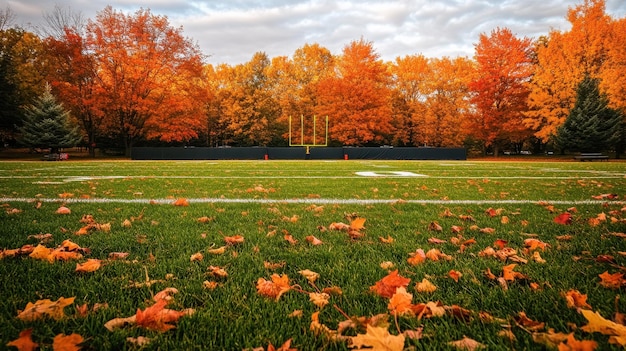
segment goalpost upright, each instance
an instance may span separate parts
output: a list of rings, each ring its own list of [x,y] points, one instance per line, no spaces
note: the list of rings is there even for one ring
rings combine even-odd
[[[310,155],[310,147],[326,147],[328,144],[328,116],[325,117],[324,126],[324,133],[323,137],[324,141],[323,143],[318,143],[317,126],[317,116],[313,115],[313,128],[312,135],[308,134],[307,137],[312,137],[312,142],[307,144],[305,137],[305,120],[303,114],[300,117],[300,143],[295,143],[293,139],[293,127],[292,118],[293,117],[289,116],[289,146],[297,146],[306,148],[306,155]]]

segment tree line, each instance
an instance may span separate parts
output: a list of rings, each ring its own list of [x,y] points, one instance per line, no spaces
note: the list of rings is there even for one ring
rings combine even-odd
[[[391,145],[402,146],[468,147],[483,153],[522,150],[614,151],[622,154],[626,145],[626,18],[613,18],[606,13],[604,0],[587,0],[569,9],[566,15],[571,27],[568,31],[553,30],[538,38],[518,37],[504,26],[478,36],[473,57],[429,58],[419,54],[409,55],[383,62],[371,42],[361,39],[348,43],[338,55],[316,43],[305,44],[290,56],[269,57],[263,52],[254,53],[250,61],[237,65],[205,63],[205,56],[192,40],[184,36],[182,28],[171,27],[166,16],[155,15],[147,8],[128,15],[107,6],[92,19],[83,20],[81,16],[59,8],[45,16],[47,28],[38,34],[13,25],[10,7],[0,13],[0,136],[6,144],[21,138],[34,102],[49,91],[69,113],[70,127],[79,126],[83,144],[92,149],[106,145],[130,150],[135,145],[258,146],[287,146],[290,133],[295,143],[314,143],[313,136],[323,138],[326,132],[324,123],[313,124],[313,116],[328,117],[328,137],[330,145],[365,146]]]

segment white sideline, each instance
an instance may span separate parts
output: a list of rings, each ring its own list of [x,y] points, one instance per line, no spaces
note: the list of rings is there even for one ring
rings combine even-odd
[[[237,203],[260,204],[321,204],[332,205],[336,204],[357,205],[400,204],[404,203],[415,204],[432,204],[439,205],[443,204],[456,205],[477,205],[500,204],[537,204],[544,203],[558,205],[602,205],[607,204],[626,205],[626,201],[598,200],[495,200],[448,200],[392,199],[360,199],[306,198],[278,199],[238,198],[195,198],[186,200],[190,203]],[[0,199],[0,202],[35,202],[58,203],[105,203],[142,204],[172,204],[176,199],[128,199],[94,198],[85,199],[79,198],[33,198],[17,197],[15,198],[5,197]]]

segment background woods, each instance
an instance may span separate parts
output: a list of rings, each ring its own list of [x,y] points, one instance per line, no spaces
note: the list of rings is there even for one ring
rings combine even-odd
[[[182,28],[172,28],[167,18],[143,9],[129,15],[106,6],[94,19],[82,20],[80,16],[59,11],[46,17],[50,28],[39,35],[12,25],[10,8],[0,12],[0,136],[4,144],[14,144],[23,125],[25,108],[43,94],[48,83],[54,96],[70,114],[70,122],[80,127],[84,146],[124,148],[128,153],[134,145],[263,146],[288,145],[289,119],[305,116],[304,134],[311,138],[313,116],[329,119],[329,142],[334,145],[455,146],[466,146],[483,153],[528,150],[538,152],[567,145],[559,134],[576,103],[578,87],[586,77],[598,82],[599,92],[617,115],[614,141],[602,147],[607,151],[623,152],[625,147],[626,75],[626,19],[607,16],[603,0],[585,0],[565,14],[572,27],[566,31],[552,31],[539,38],[519,38],[507,28],[498,28],[477,37],[474,57],[455,57],[429,58],[419,54],[407,55],[388,62],[381,61],[373,43],[362,38],[346,44],[342,52],[335,55],[318,43],[306,43],[289,57],[269,57],[263,52],[254,53],[248,62],[232,66],[206,64],[202,53],[192,39],[185,37]]]

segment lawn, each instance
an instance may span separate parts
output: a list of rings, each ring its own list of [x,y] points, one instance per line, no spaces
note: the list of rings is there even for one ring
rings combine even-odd
[[[359,345],[372,346],[378,341],[421,350],[456,349],[452,342],[471,339],[491,350],[540,349],[581,340],[597,342],[597,349],[622,349],[626,341],[626,326],[612,325],[614,319],[623,324],[626,302],[618,298],[626,287],[626,281],[620,274],[626,272],[626,163],[617,162],[351,161],[136,161],[0,162],[0,196],[4,211],[0,215],[0,301],[0,346],[15,341],[23,330],[32,330],[32,340],[47,350],[68,335],[80,334],[83,349],[235,350],[278,347],[286,342],[298,350],[345,350]],[[79,272],[77,266],[95,260],[101,264],[95,271]],[[26,305],[47,299],[54,303],[50,309]],[[139,336],[150,339],[145,346],[136,345]],[[606,320],[587,320],[596,311]],[[166,305],[164,313],[151,314]],[[57,213],[64,207],[71,213]]]

